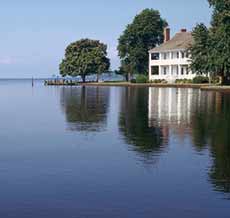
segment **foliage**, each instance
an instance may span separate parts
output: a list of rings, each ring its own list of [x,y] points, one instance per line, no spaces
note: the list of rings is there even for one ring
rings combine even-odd
[[[207,27],[203,24],[198,24],[194,29],[192,34],[195,42],[193,46],[192,46],[190,50],[191,58],[191,70],[195,72],[197,72],[201,74],[207,74],[209,71],[209,40],[209,31]]]
[[[152,48],[162,43],[164,38],[163,33],[163,29],[167,26],[167,22],[161,18],[159,11],[151,9],[145,9],[139,14],[135,17],[132,23],[128,25],[119,39],[119,43],[118,47],[119,55],[121,59],[121,71],[126,76],[127,80],[130,79],[130,75],[132,74],[147,73],[148,69],[148,51]]]
[[[129,81],[132,83],[136,83],[136,79],[134,78],[133,78]]]
[[[156,79],[154,80],[149,81],[152,83],[162,83],[166,84],[168,82],[164,79]]]
[[[193,83],[193,80],[189,79],[176,79],[175,83],[184,84],[188,84]]]
[[[110,66],[110,62],[108,58],[107,57],[107,46],[99,41],[98,40],[82,39],[80,40],[70,44],[66,49],[65,53],[65,57],[62,61],[59,68],[60,68],[60,74],[63,76],[81,76],[84,83],[87,75],[96,73],[98,75],[104,72],[108,71],[108,70]]]
[[[197,76],[193,78],[192,82],[195,84],[200,84],[209,83],[209,78],[204,76]]]
[[[136,83],[148,83],[148,76],[144,75],[137,75],[136,78]]]
[[[217,76],[213,76],[209,79],[211,79],[211,83],[214,84],[219,84],[220,82],[220,78]]]
[[[212,19],[211,26],[209,30],[202,24],[200,24],[195,28],[193,32],[194,38],[194,44],[191,49],[192,64],[192,68],[197,70],[200,66],[200,72],[205,73],[211,73],[212,76],[219,75],[222,79],[222,83],[230,81],[230,0],[209,0],[210,5],[213,9]]]

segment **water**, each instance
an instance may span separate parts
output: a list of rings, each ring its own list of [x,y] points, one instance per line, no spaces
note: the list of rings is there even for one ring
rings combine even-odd
[[[33,88],[30,80],[1,80],[0,85],[0,190],[0,217],[45,218],[87,218],[121,218],[130,217],[134,218],[171,217],[209,217],[229,217],[230,208],[230,95],[213,92],[205,92],[194,89],[103,87],[44,87],[41,81],[36,81]]]

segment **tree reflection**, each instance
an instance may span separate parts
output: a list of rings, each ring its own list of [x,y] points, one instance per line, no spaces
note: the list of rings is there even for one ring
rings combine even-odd
[[[106,126],[108,108],[109,104],[109,92],[110,94],[109,88],[103,87],[77,87],[73,88],[67,87],[63,87],[61,90],[61,102],[62,108],[65,113],[68,126],[68,130],[77,131],[99,131],[103,130]]]
[[[212,156],[213,160],[213,164],[209,173],[210,180],[214,185],[216,190],[225,192],[230,194],[230,95],[221,93],[216,93],[213,92],[209,93],[203,93],[202,103],[197,110],[195,115],[193,118],[193,130],[194,144],[199,147],[209,146]]]
[[[124,138],[127,144],[131,145],[131,149],[137,152],[142,158],[145,162],[151,163],[155,161],[154,157],[158,155],[158,152],[161,152],[163,148],[163,133],[161,128],[152,126],[149,126],[148,111],[148,89],[142,88],[135,88],[127,87],[122,89],[121,98],[121,108],[119,120],[119,127],[120,131]]]

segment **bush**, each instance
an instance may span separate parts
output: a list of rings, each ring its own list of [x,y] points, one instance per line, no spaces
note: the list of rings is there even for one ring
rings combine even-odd
[[[193,82],[193,80],[189,79],[176,79],[175,83],[184,84],[194,83]]]
[[[136,78],[135,80],[134,78],[129,81],[132,83],[136,83]]]
[[[148,76],[144,75],[137,75],[135,81],[136,79],[136,83],[148,83]],[[131,80],[131,82],[132,82],[132,81]]]
[[[215,84],[219,84],[220,82],[220,78],[218,76],[215,76],[211,77],[211,83]]]
[[[151,83],[159,83],[157,84],[161,83],[164,84],[162,83],[166,84],[168,82],[164,79],[155,79],[157,80],[152,80]]]
[[[197,76],[193,78],[193,82],[194,84],[198,84],[209,83],[209,78],[205,76]]]

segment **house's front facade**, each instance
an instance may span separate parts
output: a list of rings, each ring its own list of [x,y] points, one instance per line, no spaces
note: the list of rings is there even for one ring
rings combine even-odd
[[[170,37],[170,29],[166,28],[164,32],[165,40],[163,44],[149,51],[149,80],[152,81],[160,79],[163,79],[169,82],[175,82],[176,79],[192,79],[197,75],[191,71],[189,66],[190,62],[189,56],[186,50],[193,44],[193,38],[191,32],[187,32],[186,29],[182,29],[181,32],[177,33],[171,40]]]

